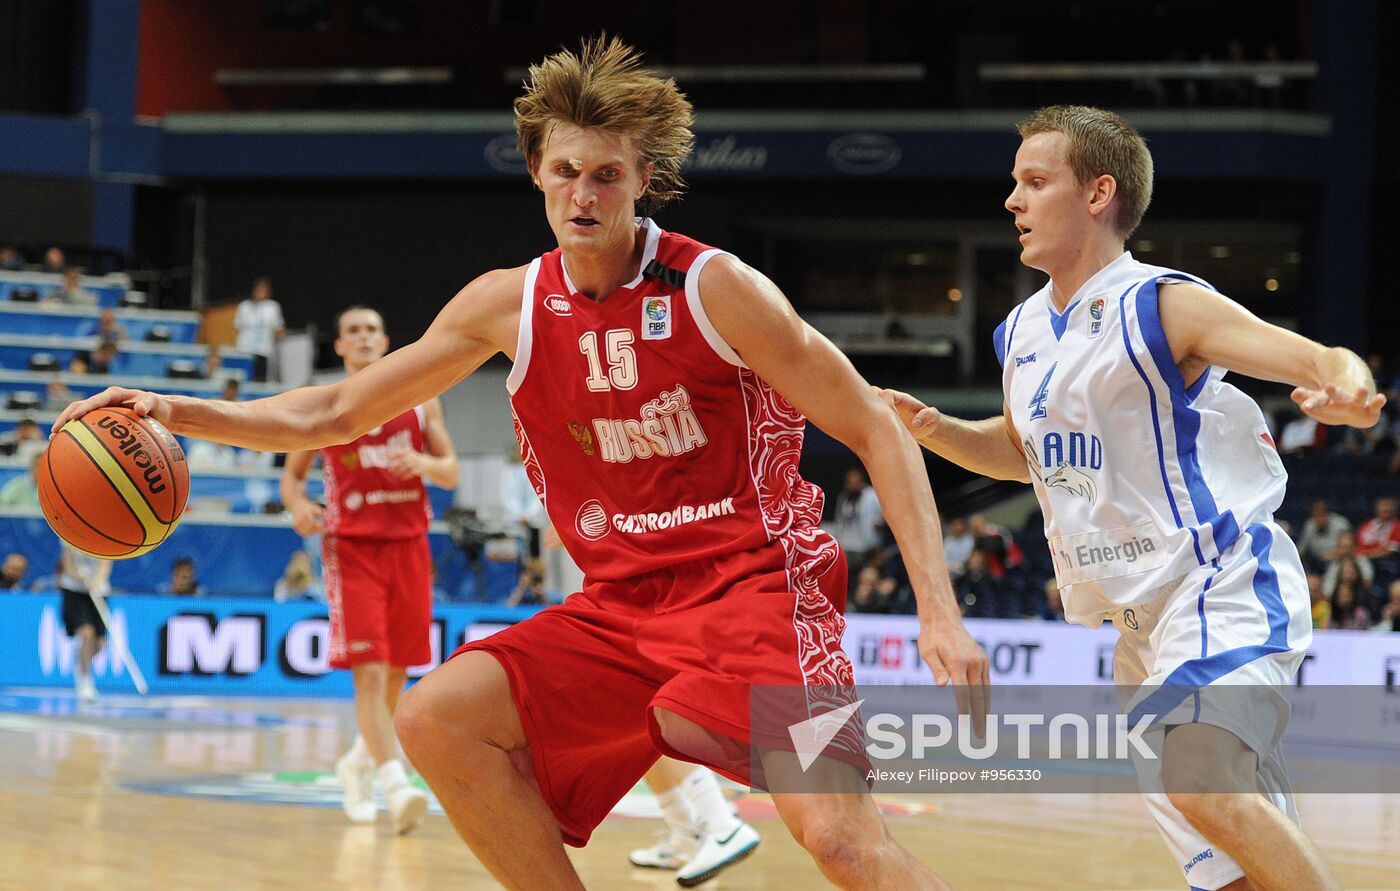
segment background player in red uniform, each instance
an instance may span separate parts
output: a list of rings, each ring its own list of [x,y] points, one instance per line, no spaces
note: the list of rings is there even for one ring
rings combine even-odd
[[[354,823],[374,822],[377,810],[372,781],[377,772],[396,830],[404,833],[418,824],[427,810],[426,796],[408,783],[391,719],[404,685],[407,667],[430,661],[431,588],[432,568],[426,535],[431,512],[423,480],[452,489],[458,482],[458,462],[439,401],[434,398],[406,411],[347,444],[320,449],[328,504],[324,509],[306,496],[306,476],[319,452],[305,451],[288,454],[281,481],[281,496],[302,536],[322,531],[323,571],[331,623],[331,665],[353,671],[358,732],[354,745],[336,764],[336,774],[344,789],[344,811]],[[336,354],[342,357],[347,376],[355,375],[384,356],[389,344],[380,313],[358,305],[342,311],[337,321]]]
[[[489,272],[462,289],[420,340],[332,386],[294,390],[262,401],[224,403],[115,388],[66,409],[60,423],[103,404],[124,403],[182,433],[263,449],[310,449],[353,438],[448,389],[500,351],[516,362],[508,382],[525,464],[561,537],[587,576],[583,592],[467,649],[425,678],[400,702],[395,723],[411,757],[478,858],[508,888],[582,888],[560,840],[578,846],[661,753],[707,764],[740,781],[773,784],[803,776],[832,791],[772,794],[781,817],[827,878],[841,887],[942,888],[946,886],[890,837],[859,770],[840,757],[820,757],[804,775],[785,736],[751,734],[749,692],[759,685],[826,687],[853,683],[851,664],[840,649],[846,570],[835,541],[819,529],[822,494],[796,474],[806,416],[852,449],[867,468],[909,571],[921,615],[920,653],[940,683],[954,682],[962,708],[984,715],[988,662],[961,622],[942,557],[938,520],[921,456],[896,417],[829,341],[803,322],[771,281],[736,259],[637,218],[680,194],[680,164],[693,145],[691,108],[673,82],[649,74],[630,47],[599,40],[545,59],[516,105],[518,136],[560,248],[526,266]]]

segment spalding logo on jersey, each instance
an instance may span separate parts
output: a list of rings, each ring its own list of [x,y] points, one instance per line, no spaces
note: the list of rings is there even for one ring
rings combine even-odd
[[[670,457],[686,453],[706,445],[708,440],[691,405],[691,397],[684,386],[678,384],[674,390],[665,391],[641,407],[639,419],[618,419],[598,418],[593,421],[593,427],[603,460],[610,463],[627,463],[635,459],[648,459],[655,456]]]

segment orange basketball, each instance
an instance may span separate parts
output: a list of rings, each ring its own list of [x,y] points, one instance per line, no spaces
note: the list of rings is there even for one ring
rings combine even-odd
[[[110,559],[123,559],[146,553],[165,540],[178,523],[189,494],[189,474],[183,451],[174,436],[154,419],[139,417],[125,407],[100,408],[69,422],[50,440],[37,469],[37,484],[41,509],[56,534],[73,547],[90,555]]]

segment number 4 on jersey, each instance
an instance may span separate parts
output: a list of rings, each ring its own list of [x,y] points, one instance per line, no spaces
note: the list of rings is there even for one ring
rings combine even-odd
[[[1030,420],[1039,419],[1047,416],[1046,403],[1048,399],[1048,388],[1052,377],[1057,367],[1057,363],[1053,363],[1047,372],[1027,406],[1032,409]]]

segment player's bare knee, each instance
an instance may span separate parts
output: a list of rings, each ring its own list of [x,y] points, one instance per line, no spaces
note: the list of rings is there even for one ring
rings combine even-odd
[[[876,873],[875,862],[881,854],[880,846],[870,844],[850,832],[835,821],[817,820],[804,828],[801,842],[823,873],[833,882],[841,887],[855,887],[862,878]]]

